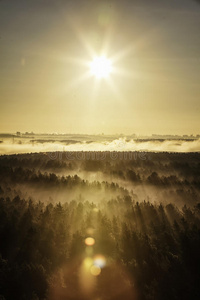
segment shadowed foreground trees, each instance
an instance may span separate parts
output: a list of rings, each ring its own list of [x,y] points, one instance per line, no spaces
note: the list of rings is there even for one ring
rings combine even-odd
[[[200,259],[199,255],[200,243],[200,213],[197,206],[193,208],[184,207],[181,211],[171,204],[165,206],[161,205],[154,205],[148,202],[140,203],[113,201],[111,210],[109,203],[105,202],[97,206],[88,202],[79,203],[75,201],[68,203],[54,205],[50,204],[46,206],[42,203],[35,203],[15,197],[13,200],[0,198],[0,254],[0,295],[6,299],[93,299],[98,297],[105,299],[199,299],[200,293],[199,283],[200,277]],[[82,267],[85,260],[97,254],[101,254],[107,261],[98,276],[94,276],[95,282],[90,292],[85,293],[80,279]],[[86,251],[86,245],[84,241],[87,236],[92,236],[96,243]],[[115,211],[120,211],[116,216]],[[87,278],[87,272],[84,276]]]
[[[0,299],[13,300],[65,300],[122,300],[177,300],[200,299],[200,199],[200,153],[176,153],[94,153],[78,152],[72,157],[72,153],[55,153],[53,158],[46,153],[0,156]],[[103,155],[104,159],[99,160]]]

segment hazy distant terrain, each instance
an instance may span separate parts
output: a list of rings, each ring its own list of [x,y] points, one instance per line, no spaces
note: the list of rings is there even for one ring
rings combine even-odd
[[[127,136],[123,135],[94,135],[72,134],[34,134],[28,133],[24,134],[18,133],[20,134],[0,134],[0,154],[31,153],[55,151],[153,151],[160,152],[164,151],[173,152],[200,152],[200,142],[199,135],[194,136],[190,135],[179,136],[177,135],[163,135],[141,136],[136,136],[135,134]]]
[[[119,151],[111,152],[57,151],[41,153],[8,155],[0,155],[0,294],[2,299],[48,299],[52,300],[63,299],[169,299],[199,299],[200,261],[199,253],[200,241],[200,153],[134,152]]]

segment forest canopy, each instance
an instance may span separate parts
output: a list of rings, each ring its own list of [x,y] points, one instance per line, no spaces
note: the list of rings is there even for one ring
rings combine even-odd
[[[84,152],[73,154],[74,159],[70,159],[65,153],[58,153],[54,157],[48,153],[29,154],[5,156],[0,156],[0,299],[44,299],[48,300],[67,299],[152,299],[199,299],[200,261],[199,255],[200,241],[200,153],[179,154],[175,153],[117,153],[100,153],[96,156]]]

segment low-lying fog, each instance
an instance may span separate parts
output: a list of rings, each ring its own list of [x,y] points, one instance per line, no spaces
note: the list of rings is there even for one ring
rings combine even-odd
[[[150,151],[161,152],[165,151],[170,152],[200,152],[200,139],[171,139],[141,139],[128,139],[124,137],[122,138],[107,138],[101,139],[97,138],[92,140],[82,139],[84,138],[68,139],[64,138],[60,139],[52,138],[48,139],[18,138],[0,138],[0,154],[30,153],[56,151]]]

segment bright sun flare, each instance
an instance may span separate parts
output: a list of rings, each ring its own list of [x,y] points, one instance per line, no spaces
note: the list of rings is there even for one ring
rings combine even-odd
[[[110,60],[103,56],[99,57],[95,57],[91,63],[90,64],[90,70],[92,74],[93,75],[97,78],[104,78],[108,77],[111,72],[112,69],[111,62]]]

